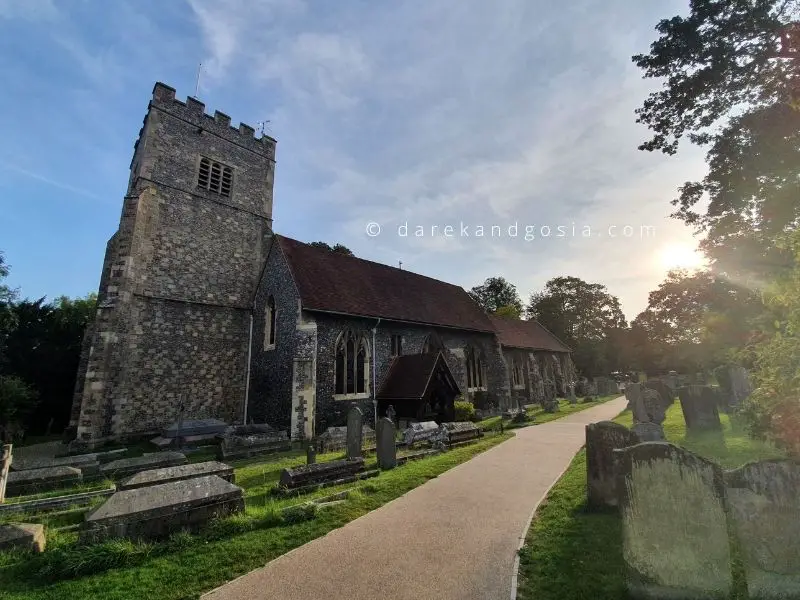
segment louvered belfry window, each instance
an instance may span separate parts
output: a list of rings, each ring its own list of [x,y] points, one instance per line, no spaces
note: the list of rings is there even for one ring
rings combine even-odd
[[[231,194],[233,175],[232,168],[206,158],[201,158],[198,172],[197,187],[228,198]]]

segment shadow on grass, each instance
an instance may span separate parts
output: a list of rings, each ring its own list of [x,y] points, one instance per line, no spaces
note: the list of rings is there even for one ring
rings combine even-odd
[[[523,600],[567,600],[571,599],[616,600],[627,598],[624,577],[624,565],[622,553],[622,529],[620,516],[613,510],[589,510],[586,505],[586,472],[585,451],[578,454],[565,474],[553,488],[537,513],[526,538],[526,544],[520,552],[520,570],[518,597]]]

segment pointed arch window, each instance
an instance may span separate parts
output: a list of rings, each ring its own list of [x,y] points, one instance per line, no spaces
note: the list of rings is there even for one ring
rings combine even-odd
[[[519,357],[515,356],[512,359],[511,369],[512,383],[513,387],[518,389],[524,387],[524,380],[522,360]]]
[[[484,381],[485,381],[483,364],[479,353],[474,347],[468,347],[465,353],[467,377],[467,386],[468,390],[481,390],[485,389]]]
[[[434,354],[445,350],[444,344],[438,334],[433,332],[425,337],[422,349],[422,354]]]
[[[346,330],[340,337],[336,344],[335,365],[335,395],[343,397],[365,397],[369,395],[369,348],[365,336],[357,334],[350,330]]]
[[[276,310],[274,298],[273,296],[269,296],[266,306],[265,315],[264,344],[264,349],[271,349],[275,347],[276,337]]]

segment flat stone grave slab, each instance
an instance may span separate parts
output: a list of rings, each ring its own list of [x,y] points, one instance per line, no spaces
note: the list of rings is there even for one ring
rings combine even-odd
[[[185,455],[177,452],[158,452],[134,458],[122,459],[114,461],[103,466],[101,470],[104,476],[119,479],[133,475],[139,472],[157,468],[177,466],[186,464],[187,460]]]
[[[362,457],[357,458],[331,461],[322,463],[316,463],[282,470],[279,483],[283,487],[290,489],[316,484],[339,479],[364,471],[365,463]]]
[[[180,437],[223,434],[228,428],[228,424],[220,420],[212,418],[208,419],[184,420],[181,425],[180,430]],[[172,439],[178,435],[178,423],[176,422],[163,430],[162,437]]]
[[[91,454],[68,456],[55,458],[45,457],[41,457],[26,459],[20,459],[12,454],[12,460],[11,471],[19,471],[56,467],[63,466],[69,466],[77,468],[81,470],[84,476],[98,474],[100,470],[100,465],[97,454]]]
[[[218,451],[218,458],[225,460],[236,458],[241,458],[277,452],[290,449],[291,444],[286,431],[277,431],[266,425],[249,425],[229,428],[223,438]]]
[[[44,525],[40,524],[22,523],[14,523],[12,524],[0,524],[0,550],[7,550],[15,548],[24,549],[29,549],[35,552],[44,552],[46,539]]]
[[[85,528],[81,535],[81,541],[92,542],[111,537],[127,537],[133,539],[153,539],[166,536],[175,531],[183,529],[196,530],[213,518],[244,510],[243,492],[241,488],[215,475],[170,482],[141,488],[118,491],[107,501],[86,517]]]
[[[427,441],[429,441],[440,434],[440,427],[435,421],[427,421],[426,422],[412,423],[403,433],[403,441],[407,444],[412,444]]]
[[[8,476],[6,492],[8,496],[15,496],[48,491],[76,484],[82,482],[83,476],[80,469],[67,466],[54,467],[10,472]]]
[[[147,486],[211,475],[215,475],[233,484],[235,479],[233,467],[215,460],[205,462],[188,464],[142,471],[125,479],[117,486],[118,490],[134,489]]]
[[[331,452],[345,449],[347,445],[347,426],[335,427],[330,427],[322,434],[317,439],[318,447],[320,452]],[[362,444],[368,448],[375,443],[375,433],[373,429],[365,425],[362,428]]]
[[[445,434],[447,443],[452,444],[479,438],[483,436],[482,430],[474,423],[468,421],[466,422],[450,422],[442,423],[442,428]]]

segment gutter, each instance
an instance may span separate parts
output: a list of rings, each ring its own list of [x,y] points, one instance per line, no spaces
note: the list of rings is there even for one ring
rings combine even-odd
[[[374,425],[377,429],[378,416],[377,409],[377,393],[376,384],[377,364],[376,341],[376,335],[377,329],[381,321],[379,317],[376,323],[372,330],[372,374],[373,384],[372,391],[374,411]]]

